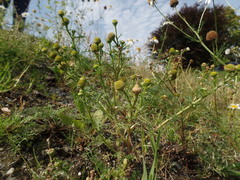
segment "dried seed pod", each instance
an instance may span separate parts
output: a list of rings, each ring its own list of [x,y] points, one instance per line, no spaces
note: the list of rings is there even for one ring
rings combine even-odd
[[[179,1],[177,0],[170,0],[170,7],[174,8],[175,7],[178,5]]]
[[[210,31],[206,34],[206,41],[211,41],[218,38],[218,35],[216,31],[212,30]]]

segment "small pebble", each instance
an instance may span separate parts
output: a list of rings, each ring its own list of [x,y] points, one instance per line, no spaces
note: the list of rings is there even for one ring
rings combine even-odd
[[[7,176],[11,176],[13,173],[14,172],[14,168],[10,168],[6,173],[5,175]]]

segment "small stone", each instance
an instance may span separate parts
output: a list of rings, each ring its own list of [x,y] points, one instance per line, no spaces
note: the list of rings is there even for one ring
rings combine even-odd
[[[14,172],[14,168],[10,168],[6,173],[5,175],[7,176],[11,176],[13,173]]]

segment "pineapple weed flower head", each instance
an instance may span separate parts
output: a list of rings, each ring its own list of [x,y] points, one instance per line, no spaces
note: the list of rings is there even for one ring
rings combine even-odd
[[[240,109],[240,104],[230,104],[228,107],[228,108],[233,109]]]

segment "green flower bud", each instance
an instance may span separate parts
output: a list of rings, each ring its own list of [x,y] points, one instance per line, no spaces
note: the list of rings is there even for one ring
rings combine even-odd
[[[150,86],[152,82],[151,83],[151,79],[147,78],[146,77],[143,81],[142,85],[145,87],[146,87]]]
[[[122,40],[120,41],[121,45],[124,45],[125,43],[126,42]]]
[[[108,34],[107,39],[106,38],[107,43],[111,43],[115,38],[115,34],[112,32]]]
[[[60,47],[58,43],[54,43],[53,46],[54,51],[55,50],[59,50]]]
[[[117,90],[123,90],[125,86],[125,84],[123,80],[119,80],[115,82],[114,83],[114,89]]]
[[[68,18],[64,17],[63,16],[62,23],[63,25],[68,26],[70,22]]]
[[[177,70],[172,70],[168,72],[168,75],[171,80],[172,80],[176,79],[177,75]]]
[[[62,46],[62,49],[66,50],[67,48],[67,46]]]
[[[65,13],[63,10],[59,10],[58,13],[59,16],[62,17],[66,14]]]
[[[235,66],[236,70],[239,71],[240,71],[240,64],[239,64]]]
[[[44,47],[44,48],[41,49],[41,52],[46,53],[48,49]]]
[[[98,37],[97,36],[94,40],[94,43],[98,45],[99,44],[101,43],[101,39]]]
[[[61,61],[62,59],[63,58],[59,55],[57,55],[54,60],[57,61]]]
[[[100,66],[98,64],[94,64],[93,67],[95,69],[96,69]]]
[[[216,77],[218,74],[218,72],[214,71],[212,72],[210,72],[210,74],[212,77]]]
[[[57,52],[55,51],[53,51],[49,53],[49,56],[53,59],[57,56]]]
[[[169,51],[170,54],[174,54],[176,52],[174,48],[170,48]]]
[[[91,46],[91,51],[95,53],[99,51],[99,48],[97,44],[95,43],[94,42]]]
[[[118,22],[115,18],[113,21],[112,19],[112,24],[115,26],[117,26]]]
[[[228,72],[234,72],[236,69],[235,65],[231,64],[228,64],[224,66],[224,70]]]
[[[85,87],[86,83],[86,78],[85,77],[81,77],[78,82],[77,85],[78,87],[83,88]]]
[[[71,55],[74,56],[78,55],[77,54],[77,51],[73,50],[72,52],[71,50]]]
[[[105,46],[103,45],[105,44],[101,43],[97,46],[101,49]]]

